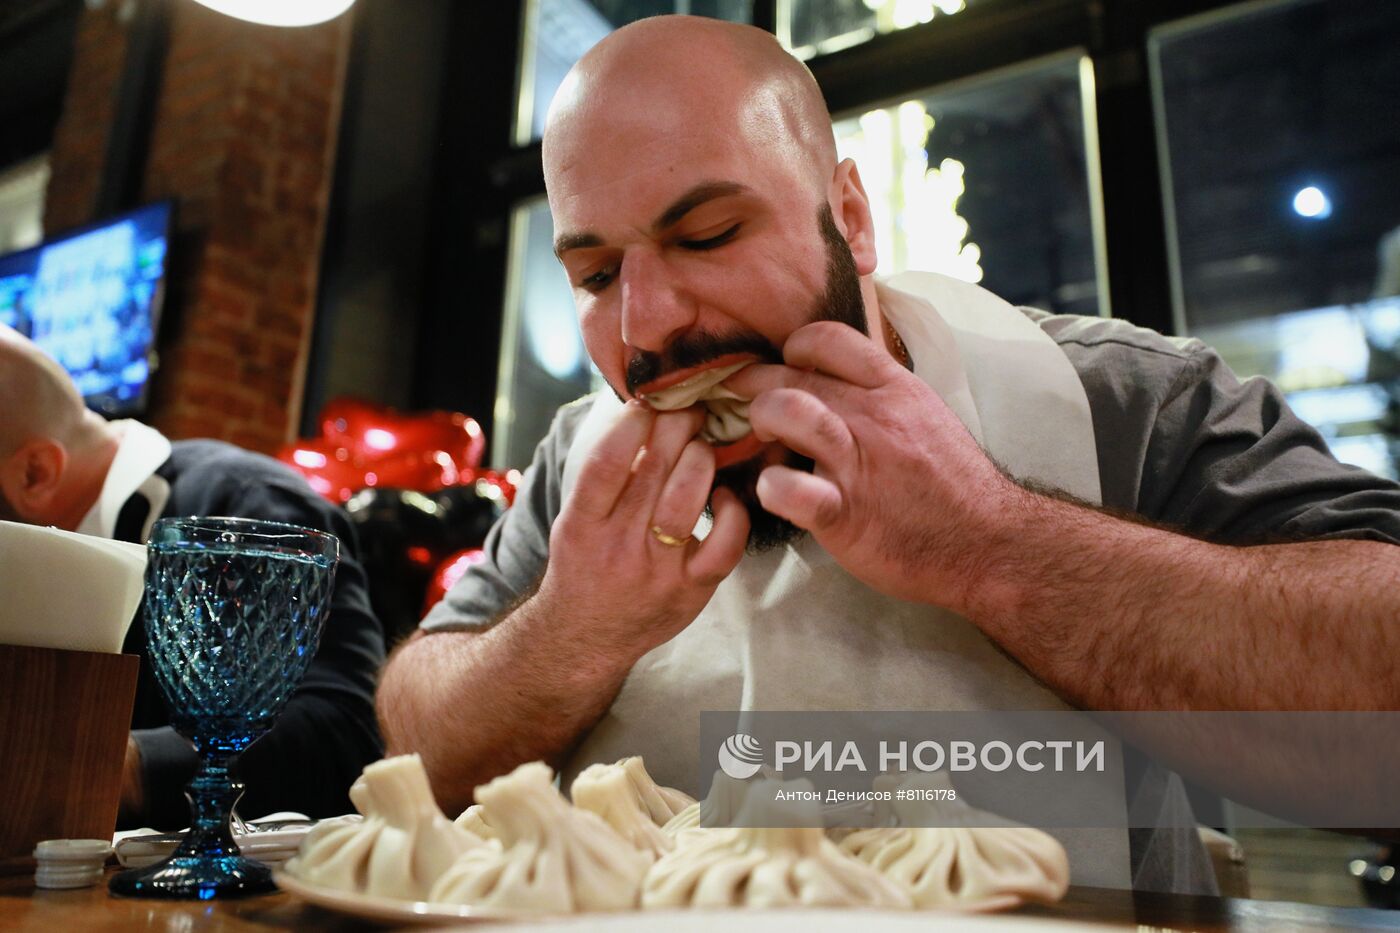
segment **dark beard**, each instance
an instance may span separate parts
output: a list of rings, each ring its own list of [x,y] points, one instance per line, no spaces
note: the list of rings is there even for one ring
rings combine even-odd
[[[679,339],[662,354],[637,350],[627,365],[626,380],[630,392],[666,373],[698,365],[730,353],[753,353],[767,363],[782,364],[781,350],[756,333],[724,335],[699,334]],[[826,288],[815,303],[807,323],[828,320],[844,323],[869,336],[859,276],[850,247],[835,224],[829,204],[823,202],[817,214],[818,229],[826,249]],[[751,521],[746,550],[753,555],[790,544],[801,538],[806,531],[761,507],[756,492],[757,478],[767,464],[758,456],[718,471],[714,485],[728,487],[745,507]],[[815,466],[811,459],[788,450],[781,464],[809,473]]]
[[[866,313],[857,270],[848,244],[836,226],[829,204],[823,203],[818,213],[818,227],[827,251],[825,292],[813,308],[810,321],[829,320],[845,323],[868,336]],[[758,476],[766,465],[759,456],[720,470],[714,485],[722,485],[733,491],[748,511],[750,522],[747,550],[750,554],[758,554],[794,543],[804,535],[805,531],[787,520],[764,509],[759,502],[756,491]],[[814,460],[787,450],[782,464],[804,472],[813,472]]]

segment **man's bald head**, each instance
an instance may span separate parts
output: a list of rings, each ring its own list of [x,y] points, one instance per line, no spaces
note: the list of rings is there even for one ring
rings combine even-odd
[[[546,185],[583,159],[596,157],[610,139],[635,147],[649,134],[721,134],[751,147],[755,156],[800,166],[810,173],[813,184],[826,185],[836,165],[836,150],[830,117],[818,85],[808,69],[784,49],[771,34],[755,27],[695,16],[672,15],[644,19],[617,30],[598,43],[570,71],[552,102],[543,141]]]
[[[52,358],[11,328],[0,324],[0,519],[76,529],[100,493],[120,439],[115,429],[95,413],[88,410],[67,372]]]
[[[66,372],[55,360],[13,329],[0,324],[0,456],[7,456],[28,440],[42,436],[68,445],[85,423],[86,408],[76,387]]]

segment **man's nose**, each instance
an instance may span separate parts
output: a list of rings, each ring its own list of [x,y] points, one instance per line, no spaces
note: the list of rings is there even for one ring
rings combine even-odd
[[[661,352],[675,336],[692,326],[696,319],[696,305],[674,272],[660,255],[651,250],[638,250],[627,256],[621,267],[620,278],[622,301],[622,339],[627,346],[654,352]]]

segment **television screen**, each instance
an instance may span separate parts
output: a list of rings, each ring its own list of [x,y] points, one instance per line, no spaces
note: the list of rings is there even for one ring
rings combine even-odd
[[[150,205],[58,237],[30,249],[0,257],[0,322],[15,328],[55,358],[69,372],[89,406],[108,415],[136,413],[143,405],[152,364],[154,339],[162,300],[171,208],[169,201]]]

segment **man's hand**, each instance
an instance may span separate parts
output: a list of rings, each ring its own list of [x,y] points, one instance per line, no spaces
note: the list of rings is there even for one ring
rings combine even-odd
[[[704,420],[700,408],[658,413],[632,400],[586,458],[573,491],[551,529],[548,566],[535,600],[550,607],[567,607],[595,650],[631,662],[679,632],[699,614],[719,584],[741,560],[749,529],[747,512],[729,489],[716,489],[713,496],[714,527],[703,542],[688,538],[711,496],[715,467],[713,448],[696,436]],[[652,529],[684,543],[667,545]]]
[[[438,798],[448,811],[468,805],[473,787],[531,759],[558,763],[607,710],[637,659],[690,624],[743,554],[749,527],[747,511],[727,489],[713,494],[714,527],[703,542],[687,540],[711,494],[715,457],[709,445],[695,437],[703,420],[699,410],[658,414],[632,401],[587,455],[574,489],[551,527],[548,563],[537,591],[483,632],[420,633],[398,648],[385,667],[377,694],[377,706],[390,754],[420,752]],[[653,527],[682,543],[668,546],[651,531]]]
[[[763,507],[809,531],[849,572],[878,591],[904,599],[933,602],[962,611],[967,607],[970,590],[985,571],[986,555],[1005,526],[1007,510],[1026,495],[991,462],[959,420],[929,386],[895,362],[872,341],[847,325],[823,320],[795,330],[783,347],[785,366],[752,365],[725,382],[741,395],[753,397],[748,416],[758,439],[777,442],[816,461],[812,474],[779,465],[766,467],[758,479],[757,494]]]

